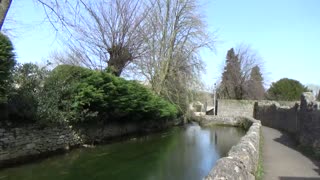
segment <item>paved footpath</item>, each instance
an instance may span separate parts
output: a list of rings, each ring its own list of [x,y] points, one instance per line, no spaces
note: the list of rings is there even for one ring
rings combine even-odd
[[[263,151],[264,180],[320,180],[320,162],[308,158],[299,152],[295,150],[295,144],[292,138],[291,138],[286,134],[280,131],[270,128],[263,126],[262,129],[262,133],[264,138]]]

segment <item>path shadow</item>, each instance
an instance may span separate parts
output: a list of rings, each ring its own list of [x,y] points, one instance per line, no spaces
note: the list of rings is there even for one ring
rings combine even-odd
[[[288,147],[302,154],[306,157],[311,161],[313,162],[313,164],[318,168],[314,169],[313,169],[319,176],[320,174],[320,161],[315,159],[309,155],[302,152],[298,149],[298,143],[295,139],[294,135],[283,131],[281,130],[278,131],[282,134],[281,135],[279,138],[276,138],[273,140]],[[280,177],[279,176],[280,180],[297,180],[304,179],[309,180],[307,179],[314,180],[320,180],[320,178],[311,178],[311,179],[307,177],[300,177],[300,179],[296,177]]]
[[[279,180],[320,180],[320,178],[316,177],[279,177]]]

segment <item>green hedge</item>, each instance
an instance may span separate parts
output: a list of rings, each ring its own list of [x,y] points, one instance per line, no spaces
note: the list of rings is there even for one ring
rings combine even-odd
[[[176,118],[177,112],[176,107],[153,93],[142,85],[134,81],[128,81],[105,72],[95,71],[80,67],[67,65],[62,65],[55,68],[49,75],[45,82],[40,95],[38,111],[40,121],[55,123],[72,123],[96,121],[136,121],[159,120],[170,120]]]

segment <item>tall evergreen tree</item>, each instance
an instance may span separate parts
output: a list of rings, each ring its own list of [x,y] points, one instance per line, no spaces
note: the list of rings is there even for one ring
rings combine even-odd
[[[226,67],[225,65],[224,71],[222,75],[222,83],[221,81],[219,92],[220,98],[235,99],[240,99],[242,98],[243,90],[240,83],[241,79],[241,66],[238,58],[236,54],[235,53],[233,48],[232,48],[227,52],[226,61]]]
[[[15,56],[13,51],[14,49],[12,43],[9,38],[1,33],[0,34],[0,103],[4,101],[5,102],[6,101],[7,91],[12,70],[13,70],[15,63]]]
[[[0,123],[4,121],[8,120],[7,102],[8,90],[9,85],[11,77],[11,73],[14,67],[15,63],[15,57],[13,51],[13,46],[9,38],[0,32]]]
[[[233,99],[243,99],[247,98],[254,99],[259,99],[263,98],[263,94],[264,90],[262,83],[263,79],[259,68],[261,64],[259,55],[248,46],[240,45],[234,49],[232,48],[227,52],[226,61],[226,65],[223,72],[222,77],[222,81],[218,90],[218,94],[220,98]],[[248,91],[253,90],[253,85],[256,92],[250,92]]]
[[[259,100],[264,98],[265,90],[263,84],[263,78],[261,73],[260,70],[259,66],[254,66],[251,71],[250,78],[247,83],[246,89],[247,97],[248,99],[252,99]]]

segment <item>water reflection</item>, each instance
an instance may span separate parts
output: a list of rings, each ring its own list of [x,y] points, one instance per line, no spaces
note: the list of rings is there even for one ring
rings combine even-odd
[[[225,156],[232,145],[236,144],[244,133],[241,129],[230,127],[218,127],[202,128],[196,125],[191,125],[184,128],[174,128],[166,132],[137,138],[130,140],[112,144],[100,146],[92,149],[79,149],[64,155],[49,158],[39,163],[22,166],[15,168],[0,171],[0,176],[3,179],[35,179],[33,180],[42,179],[71,179],[133,179],[158,180],[162,179],[173,180],[186,179],[190,180],[202,179],[210,170],[221,156]]]

